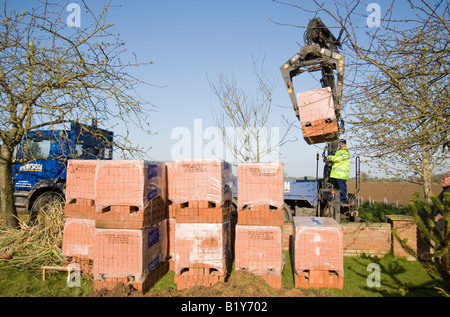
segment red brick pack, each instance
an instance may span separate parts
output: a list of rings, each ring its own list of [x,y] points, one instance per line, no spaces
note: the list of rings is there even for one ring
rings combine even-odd
[[[100,161],[97,166],[95,178],[96,210],[95,218],[97,227],[105,228],[128,229],[140,229],[156,223],[166,218],[167,214],[166,203],[167,199],[166,166],[164,163],[143,161],[139,160],[115,160],[113,161]]]
[[[284,203],[283,191],[284,163],[239,163],[237,171],[237,182],[238,210],[253,206],[268,205],[281,209]]]
[[[313,287],[318,288],[322,287],[335,288],[342,288],[344,275],[343,260],[343,229],[333,218],[323,217],[294,217],[294,235],[293,258],[296,287],[300,287],[304,288]]]
[[[297,97],[299,109],[299,115],[302,128],[303,136],[308,144],[322,143],[328,141],[332,141],[337,139],[338,129],[338,124],[336,120],[336,116],[334,106],[334,102],[331,90],[328,86],[324,88],[298,93]]]
[[[271,287],[280,288],[281,284],[283,266],[282,233],[282,226],[257,226],[237,225],[235,236],[235,270],[245,270],[257,275],[261,276],[268,282]]]
[[[232,177],[231,165],[225,161],[214,159],[193,159],[191,160],[179,160],[174,163],[171,177],[172,179],[169,185],[172,188],[168,190],[172,197],[174,204],[178,204],[193,201],[207,201],[215,203],[217,206],[221,206],[227,201],[231,201]]]
[[[95,213],[95,173],[98,160],[69,160],[67,168],[66,185],[66,193],[65,216],[68,217],[77,218],[94,219]]]
[[[161,231],[158,225],[139,230],[121,229],[95,229],[94,246],[94,265],[93,270],[94,276],[94,280],[103,280],[106,278],[128,278],[133,281],[143,282],[146,278],[158,265],[162,259]]]
[[[92,262],[94,259],[94,240],[95,220],[91,219],[73,218],[66,218],[63,235],[62,252],[66,262],[79,264],[82,271],[89,273],[92,271]]]
[[[186,270],[190,270],[198,264],[205,265],[215,270],[217,274],[222,276],[228,273],[230,262],[230,221],[220,223],[175,223],[175,274],[179,275]]]

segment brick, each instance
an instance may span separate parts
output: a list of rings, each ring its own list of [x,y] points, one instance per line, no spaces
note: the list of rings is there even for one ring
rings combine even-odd
[[[173,205],[174,207],[174,217],[177,223],[221,223],[225,221],[229,221],[231,217],[231,201],[226,201],[223,205],[219,206],[214,203],[210,201],[189,201],[187,202]]]
[[[375,256],[383,256],[391,251],[391,225],[387,223],[346,223],[342,225],[344,236],[344,254],[347,255],[371,254]]]
[[[221,207],[227,201],[231,201],[232,177],[231,165],[225,161],[210,159],[194,160],[179,160],[174,162],[172,181],[169,186],[173,187],[168,191],[172,193],[173,203],[178,204],[190,201],[210,201]]]
[[[219,282],[225,282],[228,277],[229,273],[227,272],[222,272],[218,271],[215,267],[205,264],[197,263],[185,268],[179,272],[174,275],[174,281],[177,285],[177,290],[181,290],[195,286],[202,286],[209,287]]]
[[[99,161],[96,169],[95,182],[95,195],[96,203],[100,206],[125,205],[135,206],[144,209],[154,197],[160,196],[165,201],[167,198],[165,164],[158,162],[150,162],[138,160],[115,160],[111,161]]]
[[[321,217],[294,217],[294,237],[293,258],[294,272],[301,278],[307,275],[302,272],[309,272],[308,280],[311,285],[322,285],[322,281],[325,277],[325,281],[332,280],[328,276],[338,275],[338,280],[344,277],[343,260],[343,229],[333,218]],[[322,287],[334,288],[336,284],[331,284],[327,286],[325,282]]]
[[[324,142],[336,140],[338,137],[338,125],[335,112],[333,99],[330,87],[326,87],[320,89],[308,91],[297,94],[298,105],[299,107],[299,117],[302,127],[303,136],[308,144],[322,143]]]
[[[281,277],[283,267],[282,240],[282,228],[279,226],[250,226],[237,224],[235,230],[235,270],[245,270],[251,273],[262,276],[270,275]]]
[[[66,200],[76,199],[77,198],[82,199],[86,199],[95,200],[95,172],[97,165],[99,161],[95,160],[68,160],[66,182]]]
[[[108,277],[113,278],[128,278],[133,281],[143,282],[156,265],[162,261],[161,238],[160,228],[156,225],[148,228],[135,230],[125,229],[103,229],[95,228],[94,245],[94,263],[93,272],[95,280],[103,280]]]
[[[187,269],[192,268],[196,265],[205,265],[216,270],[218,275],[224,275],[229,271],[230,265],[230,221],[220,223],[175,223],[175,274],[177,275]]]
[[[391,224],[392,228],[396,230],[398,235],[402,239],[408,239],[407,245],[415,252],[417,253],[418,246],[417,241],[417,227],[415,223],[413,218],[409,216],[397,215],[392,215],[387,218]],[[410,260],[416,260],[413,256],[406,252],[406,251],[401,245],[399,241],[392,235],[392,248],[394,256],[404,257]]]
[[[239,163],[237,170],[238,175],[237,178],[238,182],[237,186],[238,198],[238,209],[246,209],[251,206],[266,205],[272,206],[276,208],[282,208],[284,203],[283,190],[284,164],[280,163]]]
[[[101,209],[97,206],[95,214],[95,224],[97,228],[124,229],[140,229],[148,227],[161,221],[167,217],[167,205],[161,197],[156,197],[150,201],[148,205],[143,209],[136,206],[122,205],[116,205],[104,207]]]
[[[343,285],[344,281],[343,276],[338,272],[325,268],[321,268],[317,267],[310,270],[305,270],[298,272],[294,272],[294,288],[332,288],[343,289]]]
[[[63,234],[62,251],[63,256],[68,257],[75,257],[80,259],[93,260],[94,258],[94,239],[95,221],[90,219],[72,218],[66,218],[64,228]]]
[[[116,160],[114,161],[102,161],[97,165],[96,174],[95,190],[96,196],[96,211],[95,218],[97,227],[102,228],[127,229],[140,229],[156,223],[167,217],[167,201],[166,164],[158,162],[151,162],[135,160]]]
[[[89,199],[77,198],[73,198],[68,200],[67,199],[64,207],[64,211],[65,217],[73,218],[88,219],[95,219],[96,205],[95,200]]]
[[[237,224],[241,225],[274,226],[283,226],[283,214],[284,216],[283,208],[279,207],[274,207],[270,205],[259,205],[255,206],[248,206],[244,209],[238,209],[238,220]]]
[[[66,193],[65,216],[73,218],[94,219],[95,211],[95,172],[98,160],[69,160],[68,163],[66,181]]]
[[[149,291],[168,271],[169,266],[168,263],[160,262],[143,280],[137,281],[131,278],[127,277],[106,277],[102,279],[95,279],[93,282],[93,290],[99,290],[104,288],[110,290],[114,288],[118,283],[122,283],[137,290],[144,292],[144,293]]]

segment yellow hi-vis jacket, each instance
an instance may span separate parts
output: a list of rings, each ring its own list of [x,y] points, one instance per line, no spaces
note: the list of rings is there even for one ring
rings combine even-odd
[[[330,175],[331,178],[342,179],[343,179],[347,180],[349,176],[350,160],[350,155],[347,146],[344,147],[336,151],[335,155],[331,156],[328,156],[327,159],[333,163],[332,168]]]

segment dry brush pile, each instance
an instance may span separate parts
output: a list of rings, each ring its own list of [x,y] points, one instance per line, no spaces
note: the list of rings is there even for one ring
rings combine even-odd
[[[4,262],[12,266],[31,268],[43,266],[47,266],[61,265],[63,260],[62,251],[62,242],[65,220],[63,206],[59,205],[55,205],[49,212],[41,212],[35,223],[31,224],[19,219],[19,228],[0,227],[0,263]]]

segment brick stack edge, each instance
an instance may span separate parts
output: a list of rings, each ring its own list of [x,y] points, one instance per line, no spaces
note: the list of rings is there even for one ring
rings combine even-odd
[[[338,125],[336,120],[336,116],[334,108],[334,103],[330,87],[326,87],[320,89],[303,92],[297,94],[297,98],[299,107],[299,115],[302,127],[303,136],[308,144],[322,143],[324,142],[336,140],[338,133]]]
[[[333,218],[319,217],[294,217],[294,243],[293,252],[294,286],[298,288],[335,288],[342,289],[344,280],[343,255],[343,229]]]
[[[223,160],[182,160],[169,163],[170,168],[168,185],[169,199],[169,212],[173,233],[169,239],[174,239],[171,251],[175,273],[174,280],[179,290],[197,285],[210,286],[220,281],[225,281],[230,272],[231,264],[230,235],[232,174],[231,165]]]
[[[238,218],[235,233],[235,270],[246,270],[264,278],[269,285],[274,288],[281,288],[283,261],[282,231],[283,227],[283,187],[284,165],[280,163],[239,163],[238,168],[238,204],[237,208]]]
[[[165,163],[134,160],[95,161],[89,160],[70,160],[68,165],[65,214],[66,218],[63,239],[63,254],[66,262],[75,262],[81,264],[81,269],[94,276],[94,289],[107,288],[111,290],[119,281],[145,292],[156,283],[168,270],[168,264],[165,258],[167,254],[167,239],[163,239],[166,232],[167,205],[166,207],[167,193],[166,168]]]

